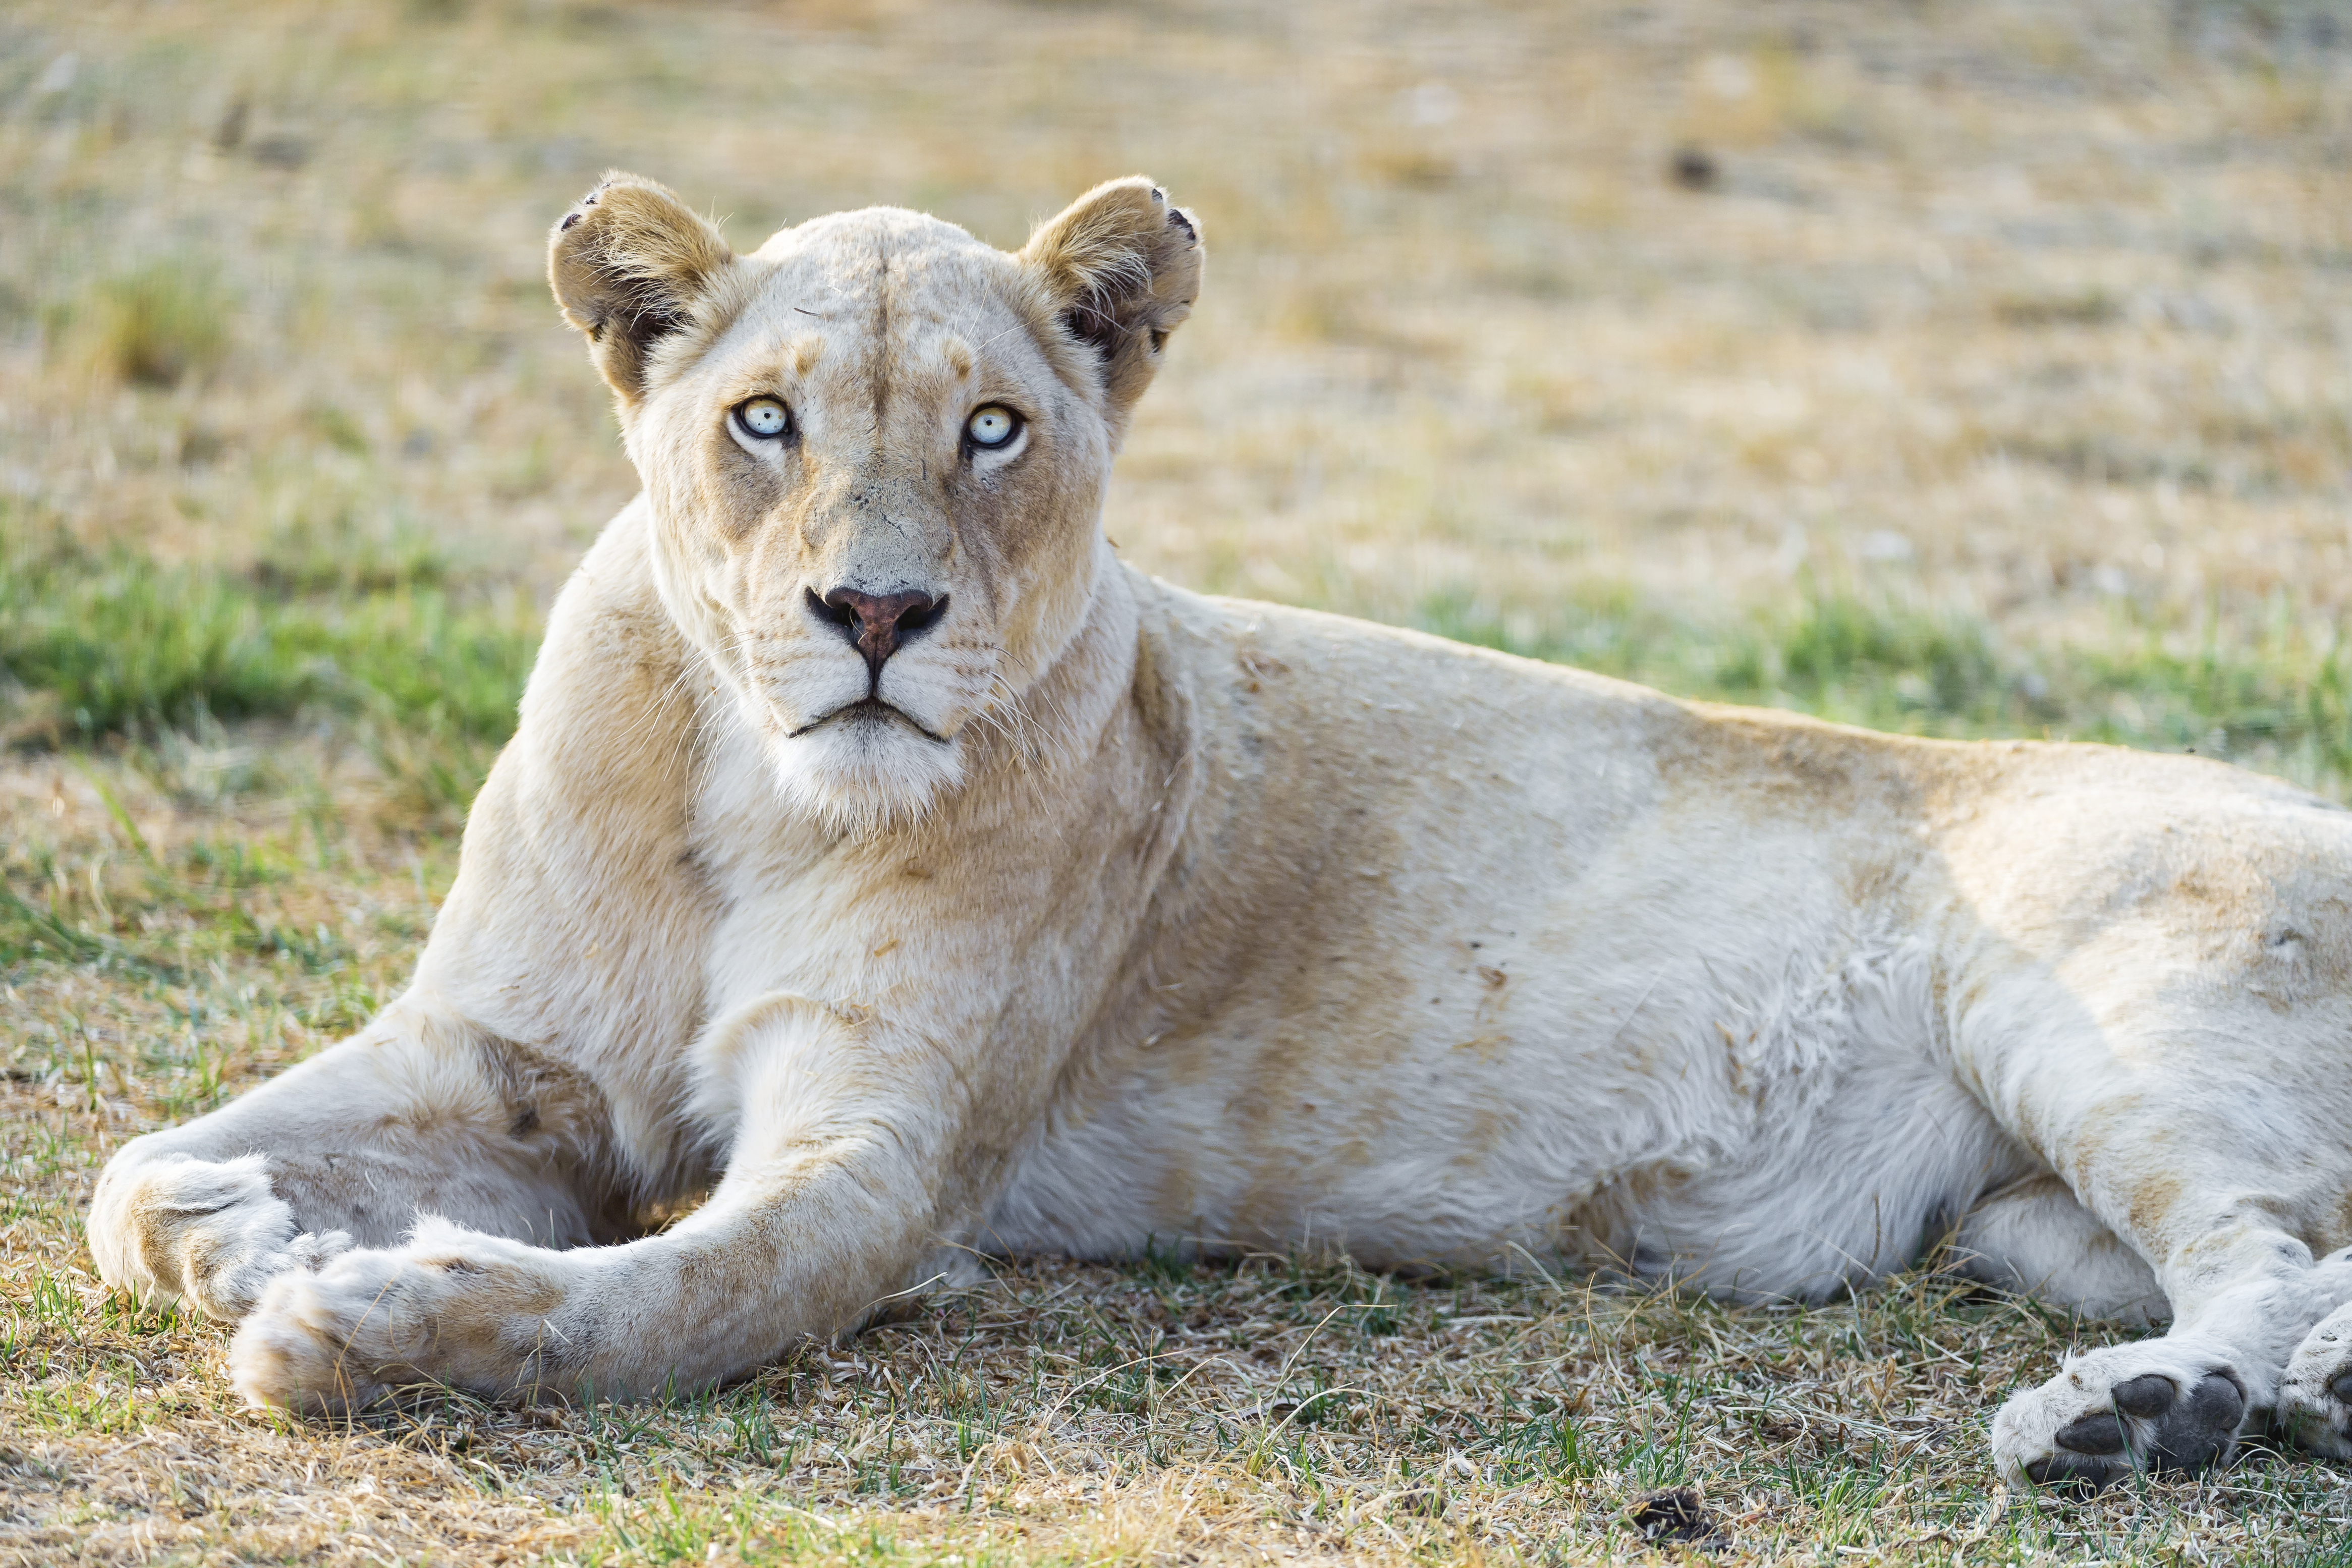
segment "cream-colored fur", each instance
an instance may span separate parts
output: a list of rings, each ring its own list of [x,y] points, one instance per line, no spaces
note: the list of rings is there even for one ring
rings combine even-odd
[[[1962,1268],[2084,1310],[2173,1322],[2165,1337],[2088,1353],[2001,1408],[1993,1442],[2011,1478],[2105,1479],[2131,1467],[2201,1466],[2268,1414],[2326,1453],[2352,1452],[2350,1262],[2352,1112],[2352,816],[2289,787],[2212,763],[2080,746],[1936,743],[1674,700],[1612,681],[1336,617],[1190,595],[1124,568],[1100,533],[1102,494],[1123,428],[1202,276],[1197,225],[1141,180],[1097,188],[1010,256],[917,214],[878,209],[813,220],[740,257],[658,186],[615,175],[551,236],[554,289],[613,386],[644,492],[614,521],[557,602],[513,740],[473,809],[460,872],[408,990],[363,1032],[206,1118],[131,1143],[101,1178],[89,1232],[105,1277],[236,1321],[232,1374],[254,1400],[319,1412],[426,1379],[494,1394],[630,1395],[730,1377],[999,1249],[1118,1257],[1175,1236],[1207,1247],[1339,1244],[1370,1265],[1481,1265],[1528,1253],[1752,1299],[1825,1296],[1906,1266],[1955,1233]],[[709,1187],[698,1208],[658,1235],[633,1236],[631,1215]]]

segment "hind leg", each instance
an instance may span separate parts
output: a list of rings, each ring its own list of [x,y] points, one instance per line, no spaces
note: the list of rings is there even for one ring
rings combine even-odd
[[[363,1031],[198,1120],[127,1143],[107,1164],[93,1196],[88,1239],[103,1279],[148,1299],[185,1299],[213,1318],[234,1322],[248,1312],[269,1279],[293,1269],[313,1269],[353,1246],[390,1246],[425,1215],[438,1215],[480,1231],[561,1247],[612,1238],[618,1218],[608,1114],[594,1086],[565,1066],[411,1003],[397,1004]]]
[[[2077,1200],[2061,1179],[2047,1173],[2011,1183],[1980,1200],[1964,1219],[1954,1240],[1955,1272],[2089,1318],[2144,1326],[2165,1322],[2173,1314],[2152,1269]]]
[[[2249,1413],[2246,1385],[2234,1352],[2167,1339],[2070,1357],[2053,1384],[2011,1399],[1996,1422],[1996,1446],[2028,1449],[2030,1456],[2003,1466],[2036,1481],[2064,1480],[2103,1485],[2134,1466],[2153,1469],[2191,1468],[2225,1455]],[[1986,1199],[1967,1217],[1956,1240],[1960,1273],[2089,1317],[2143,1326],[2163,1322],[2173,1315],[2154,1270],[2085,1208],[2054,1174],[2018,1182]]]
[[[2178,973],[2158,973],[2140,998],[2103,999],[2084,982],[2069,996],[2041,995],[2039,1020],[2000,1019],[2007,1042],[1968,1065],[1993,1093],[1995,1112],[2060,1173],[2085,1213],[2142,1259],[2173,1310],[2165,1336],[2068,1356],[2055,1378],[2011,1395],[1993,1421],[1994,1459],[2010,1482],[2105,1485],[2134,1470],[2195,1470],[2228,1458],[2241,1433],[2290,1402],[2289,1362],[2317,1325],[2352,1297],[2352,1258],[2315,1253],[2340,1245],[2345,1173],[2352,1168],[2336,1075],[2343,1019],[2296,1016],[2213,988],[2195,994],[2196,1011],[2177,1011]],[[2103,955],[2096,978],[2117,987],[2148,968],[2146,959]],[[2080,1027],[2084,1000],[2097,1001],[2101,1026]],[[2021,1247],[2028,1270],[2045,1259]]]

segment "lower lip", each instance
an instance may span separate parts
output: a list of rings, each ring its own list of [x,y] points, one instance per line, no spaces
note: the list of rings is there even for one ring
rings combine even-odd
[[[919,732],[928,734],[919,724],[893,706],[867,698],[845,706],[809,724],[786,731],[788,738],[797,738],[813,732],[817,729],[837,721],[887,723],[894,720],[904,722]]]

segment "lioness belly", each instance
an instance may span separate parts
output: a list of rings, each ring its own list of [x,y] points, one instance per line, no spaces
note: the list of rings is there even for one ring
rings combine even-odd
[[[1763,1138],[1703,1169],[1672,1159],[1586,1180],[1581,1200],[1538,1173],[1548,1150],[1512,1150],[1522,1171],[1465,1176],[1440,1150],[1366,1171],[1357,1183],[1327,1190],[1241,1191],[1223,1202],[1170,1205],[1118,1141],[1118,1121],[1039,1150],[991,1220],[987,1238],[1003,1250],[1119,1259],[1157,1248],[1229,1255],[1255,1250],[1345,1250],[1370,1268],[1448,1266],[1563,1268],[1675,1282],[1739,1300],[1816,1299],[1884,1277],[1916,1261],[1980,1195],[2034,1166],[1972,1105],[1919,1105],[1889,1118],[1878,1104],[1828,1117],[1802,1144]],[[1197,1162],[1171,1156],[1159,1169],[1181,1184],[1198,1180]]]
[[[1983,1193],[2036,1166],[1955,1079],[1934,1027],[1933,959],[1918,943],[1855,929],[1795,868],[1773,868],[1768,845],[1757,887],[1778,886],[1800,918],[1714,903],[1712,920],[1672,899],[1591,904],[1566,898],[1533,930],[1463,901],[1452,929],[1397,949],[1379,967],[1336,961],[1291,965],[1286,984],[1240,998],[1201,1027],[1129,1049],[1122,1074],[1095,1100],[1063,1105],[991,1219],[998,1245],[1107,1258],[1183,1243],[1217,1250],[1332,1246],[1374,1266],[1559,1264],[1679,1280],[1737,1297],[1817,1297],[1907,1266]]]
[[[2034,1110],[1986,1097],[1986,1084],[2051,1045],[2071,993],[2132,972],[2126,957],[2053,980],[2149,858],[2148,835],[2242,860],[2252,833],[2294,837],[2283,863],[2304,864],[2304,796],[2207,765],[2086,748],[1937,745],[1747,710],[1689,708],[1630,687],[1324,618],[1183,600],[1171,644],[1200,669],[1236,672],[1200,685],[1199,766],[1213,782],[1186,809],[1200,858],[1179,866],[1139,971],[1150,980],[1079,1046],[1077,1071],[987,1223],[995,1244],[1109,1257],[1183,1240],[1213,1248],[1341,1246],[1370,1264],[1491,1264],[1526,1254],[1689,1282],[1735,1296],[1817,1296],[1906,1266],[1986,1193],[2046,1166],[2020,1142]],[[2157,925],[2195,946],[2204,913],[2167,904]],[[2255,927],[2307,931],[2311,920],[2248,916]]]

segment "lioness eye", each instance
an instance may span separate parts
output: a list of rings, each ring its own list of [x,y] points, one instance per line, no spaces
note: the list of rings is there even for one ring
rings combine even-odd
[[[761,396],[750,399],[737,406],[732,412],[747,434],[763,439],[781,437],[788,429],[791,422],[790,411],[782,402],[773,397]]]
[[[977,410],[968,421],[968,434],[975,446],[985,448],[1000,447],[1010,442],[1019,428],[1019,418],[1011,411],[997,405]]]

